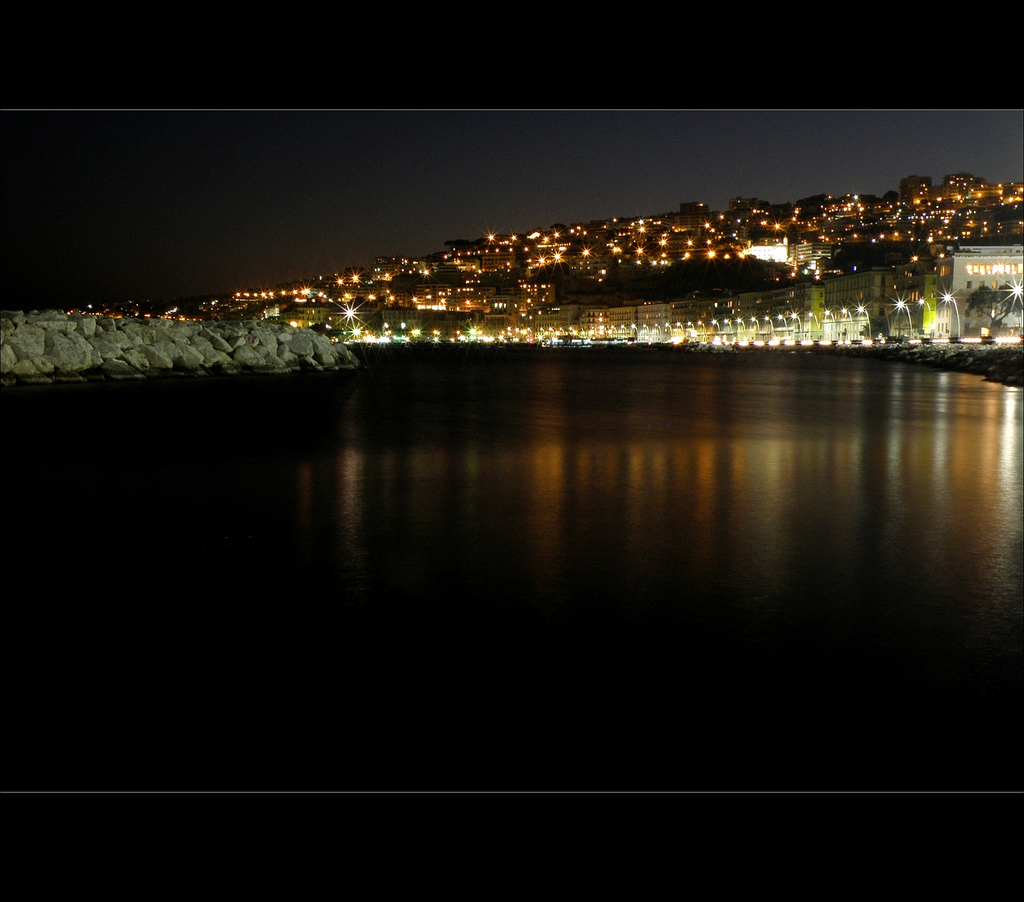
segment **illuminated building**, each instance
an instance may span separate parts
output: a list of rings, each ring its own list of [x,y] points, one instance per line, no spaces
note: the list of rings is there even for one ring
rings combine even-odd
[[[554,335],[565,334],[578,329],[578,324],[583,305],[577,304],[563,304],[552,306],[546,306],[538,309],[534,318],[534,332],[538,338]]]
[[[922,177],[911,175],[900,180],[899,198],[902,203],[908,206],[918,206],[928,203],[932,189],[932,177]]]
[[[821,270],[823,262],[832,259],[832,244],[817,242],[802,242],[789,245],[789,257],[788,262],[798,271],[805,272],[816,272]]]
[[[671,216],[672,228],[677,231],[699,231],[707,220],[710,214],[706,204],[699,202],[680,203],[679,212]]]
[[[980,334],[982,326],[971,317],[966,309],[971,295],[980,288],[986,287],[994,291],[1011,291],[1014,286],[1020,287],[1024,278],[1024,246],[961,246],[939,267],[939,300],[936,321],[937,334],[941,337],[957,337]],[[1022,309],[1018,306],[1004,322],[1004,327],[1020,335]]]
[[[979,192],[986,184],[985,179],[977,177],[969,173],[945,174],[940,191],[943,199],[947,205],[962,206],[976,202],[979,196]]]
[[[748,254],[758,259],[770,262],[785,263],[789,262],[789,254],[788,239],[783,239],[782,243],[758,244],[751,245],[747,250]]]
[[[636,333],[639,340],[651,342],[662,342],[670,340],[672,336],[673,310],[671,303],[643,303],[636,306]]]
[[[516,254],[511,248],[505,249],[494,249],[486,248],[480,254],[480,272],[496,272],[513,270],[516,264]]]
[[[606,328],[614,338],[628,338],[635,335],[637,306],[633,305],[622,305],[607,308],[605,312]]]
[[[317,303],[296,303],[286,314],[287,321],[298,328],[308,328],[319,325],[331,327],[333,319],[342,317],[342,312],[338,307]]]

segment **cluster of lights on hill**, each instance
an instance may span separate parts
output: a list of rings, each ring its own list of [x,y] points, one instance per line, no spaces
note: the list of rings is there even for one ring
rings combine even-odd
[[[791,264],[790,278],[799,276],[791,255],[779,250],[800,242],[827,248],[856,243],[885,243],[929,246],[939,242],[1022,235],[1022,185],[987,185],[984,180],[965,175],[947,177],[942,189],[931,189],[929,180],[919,180],[902,200],[892,191],[884,197],[849,195],[837,198],[825,195],[792,204],[771,205],[764,201],[736,199],[725,214],[706,210],[702,204],[680,205],[702,209],[700,215],[685,222],[675,213],[537,228],[524,233],[487,233],[475,239],[445,242],[449,249],[418,258],[379,258],[370,266],[267,288],[238,290],[228,298],[206,299],[197,315],[231,316],[248,315],[271,306],[326,301],[351,310],[356,302],[382,308],[406,302],[392,290],[391,283],[400,276],[432,279],[443,269],[457,269],[466,280],[507,276],[530,282],[558,270],[600,282],[612,267],[667,267],[678,262],[743,260],[751,256]],[[430,309],[445,309],[445,300],[419,304]],[[164,312],[169,315],[185,313],[173,308]]]
[[[770,205],[755,201],[724,214],[709,212],[696,227],[681,229],[674,214],[563,225],[521,233],[488,233],[474,240],[449,242],[450,249],[417,261],[404,260],[404,272],[419,270],[427,277],[436,265],[451,264],[483,273],[522,271],[532,275],[563,266],[587,275],[609,265],[668,266],[678,261],[743,258],[784,242],[812,242],[835,245],[853,242],[921,244],[1022,234],[1021,205],[1023,192],[1021,184],[987,186],[982,179],[974,193],[952,178],[958,189],[947,193],[917,194],[903,204],[891,196],[883,199],[849,195],[839,198],[825,197],[805,205]],[[369,271],[350,270],[334,278],[337,288],[370,291],[374,285],[386,285],[400,268],[384,268],[377,264]],[[984,192],[990,202],[988,206],[967,205]],[[387,287],[380,290],[380,300],[387,304]]]

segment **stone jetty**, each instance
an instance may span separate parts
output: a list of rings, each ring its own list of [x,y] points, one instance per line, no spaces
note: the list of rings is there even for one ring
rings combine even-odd
[[[137,379],[183,376],[267,374],[356,369],[362,364],[345,345],[312,330],[258,320],[192,322],[158,318],[111,318],[53,310],[1,311],[0,316],[0,386]]]

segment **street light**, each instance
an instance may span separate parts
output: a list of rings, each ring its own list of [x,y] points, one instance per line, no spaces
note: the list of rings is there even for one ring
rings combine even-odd
[[[850,332],[844,332],[843,335],[844,340],[849,340],[850,334],[852,334],[853,326],[853,321],[852,316],[847,308],[840,308],[841,317],[845,317],[849,320]],[[842,323],[842,318],[839,322]]]
[[[941,302],[947,305],[952,304],[954,310],[956,314],[957,322],[957,328],[956,337],[958,340],[961,336],[961,326],[958,308],[952,292],[947,292],[942,295]]]
[[[340,309],[345,319],[346,327],[352,334],[352,339],[357,339],[360,329],[357,323],[359,308],[355,306],[350,301],[343,306],[325,293],[321,292],[318,296]]]
[[[866,306],[862,305],[856,308],[857,313],[866,317],[868,328],[868,338],[872,338],[872,328],[870,316]]]
[[[823,340],[835,340],[835,337],[838,333],[834,313],[831,309],[826,309],[823,314],[823,334],[822,336]],[[835,333],[827,339],[824,333],[824,321],[831,318],[832,322],[832,326],[829,333]]]
[[[817,326],[820,332],[821,326],[816,315],[812,312],[808,312],[808,317],[812,317],[814,319]],[[812,333],[808,328],[809,335],[813,335],[813,331]]]
[[[1021,303],[1022,313],[1024,315],[1024,284],[1020,281],[1015,281],[1009,284],[1008,290],[1011,296],[1011,303],[1008,314],[1009,317],[1017,303]],[[1018,318],[1018,332],[1021,333],[1021,315]]]
[[[904,300],[896,298],[894,310],[903,310],[906,312],[908,320],[908,326],[912,338],[913,328],[909,307]],[[898,313],[897,315],[897,329],[898,327]]]
[[[784,327],[786,318],[783,314],[777,314],[776,317]]]
[[[926,300],[922,298],[918,301],[918,305],[924,305],[929,314],[928,320],[934,321],[934,316],[931,307]],[[921,337],[925,338],[925,330],[924,326],[926,321],[922,314],[922,320]]]

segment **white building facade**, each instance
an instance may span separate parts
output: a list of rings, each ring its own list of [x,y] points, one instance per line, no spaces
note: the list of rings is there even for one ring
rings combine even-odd
[[[975,333],[981,328],[967,313],[966,308],[970,296],[980,288],[987,287],[994,291],[1012,293],[1016,287],[1018,296],[1024,275],[1024,246],[973,246],[961,247],[952,254],[950,260],[939,267],[938,300],[936,314],[936,337],[956,338]],[[1018,304],[1003,323],[1003,331],[1020,335],[1024,307]]]

